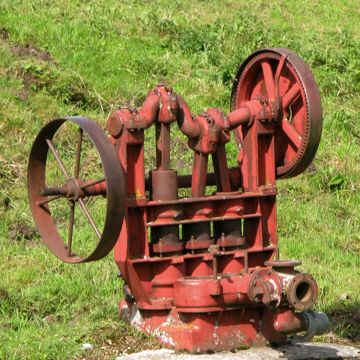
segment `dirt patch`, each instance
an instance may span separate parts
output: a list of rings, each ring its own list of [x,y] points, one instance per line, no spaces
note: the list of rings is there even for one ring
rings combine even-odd
[[[95,334],[94,343],[94,349],[90,352],[85,353],[81,356],[77,359],[91,360],[100,359],[106,360],[115,358],[114,357],[124,353],[130,354],[132,353],[150,349],[155,350],[161,348],[161,345],[153,338],[141,333],[137,332],[129,327],[120,324],[115,327],[110,327],[102,329]]]
[[[341,301],[330,309],[326,311],[332,324],[332,331],[324,336],[324,340],[333,343],[338,344],[342,344],[356,347],[360,348],[360,303],[356,302],[352,302],[350,298],[344,296],[344,300]]]
[[[14,68],[10,70],[11,74],[22,80],[23,84],[23,88],[19,90],[16,94],[17,98],[23,101],[27,101],[30,95],[39,91],[43,89],[50,90],[56,80],[56,77],[51,68],[47,63],[41,62],[35,63],[31,62],[27,63],[23,63],[19,62],[21,63],[16,64]]]
[[[61,73],[57,69],[57,65],[37,59],[38,61],[29,60],[29,62],[25,61],[21,61],[16,64],[12,70],[12,72],[16,77],[21,79],[23,83],[23,88],[15,94],[20,100],[27,101],[30,95],[38,92],[44,89],[49,95],[62,99],[65,104],[72,104],[83,109],[98,109],[101,105],[103,111],[109,110],[109,106],[105,104],[100,105],[98,98],[91,93],[86,85],[73,75]]]
[[[32,240],[37,236],[37,232],[35,228],[26,224],[16,224],[12,226],[11,227],[9,233],[9,238],[12,240],[18,241],[23,239],[28,240]]]
[[[48,51],[39,49],[33,45],[31,44],[26,44],[24,45],[13,45],[12,44],[11,49],[14,55],[20,57],[31,57],[42,60],[43,61],[51,62],[55,62]]]
[[[15,95],[21,100],[26,101],[28,98],[31,90],[39,90],[47,85],[49,79],[42,73],[42,69],[44,69],[50,64],[57,65],[56,61],[55,61],[47,50],[43,50],[30,43],[24,44],[25,45],[12,42],[10,33],[5,27],[0,27],[0,41],[7,46],[10,51],[17,59],[24,60],[29,59],[29,63],[25,65],[26,69],[21,65],[15,69],[16,76],[23,78],[24,87]],[[31,65],[33,60],[40,62],[38,66],[34,65],[32,69]]]
[[[72,74],[63,74],[59,75],[58,69],[59,65],[51,55],[49,51],[41,49],[31,43],[21,44],[12,41],[10,32],[5,27],[0,27],[0,42],[6,45],[10,51],[18,61],[15,61],[12,67],[7,73],[13,75],[23,80],[23,88],[16,93],[16,97],[23,101],[27,101],[30,95],[45,89],[51,96],[55,96],[63,99],[64,104],[71,104],[83,109],[97,109],[101,107],[102,111],[106,112],[110,111],[110,104],[99,96],[91,93],[88,86],[81,80]]]
[[[6,28],[2,27],[0,29],[0,40],[7,42],[9,46],[11,51],[15,56],[20,57],[32,57],[43,61],[56,63],[52,57],[48,51],[40,49],[33,45],[29,43],[24,45],[18,44],[12,44],[10,41],[10,33]]]
[[[31,69],[27,70],[23,70],[22,68],[18,70],[18,74],[17,75],[23,79],[23,81],[25,89],[29,90],[31,89],[35,90],[39,90],[47,86],[48,84],[48,79],[41,74],[37,73]]]

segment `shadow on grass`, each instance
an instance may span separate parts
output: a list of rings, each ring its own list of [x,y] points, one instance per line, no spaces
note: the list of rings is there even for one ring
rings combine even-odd
[[[337,336],[354,345],[360,346],[360,301],[353,302],[347,299],[346,300],[339,302],[325,310],[330,319],[333,325],[332,332],[337,335]]]

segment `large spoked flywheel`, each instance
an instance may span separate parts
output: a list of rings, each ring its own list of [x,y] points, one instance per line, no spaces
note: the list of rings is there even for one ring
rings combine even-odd
[[[295,176],[304,171],[314,158],[320,141],[322,129],[322,109],[319,90],[308,66],[300,57],[287,49],[275,48],[260,50],[252,54],[240,67],[233,86],[231,100],[231,110],[237,110],[244,102],[255,99],[273,100],[280,97],[280,114],[275,131],[276,178],[287,178]],[[241,127],[236,130],[235,137],[239,143],[243,135]]]
[[[33,216],[43,241],[56,256],[65,262],[74,263],[86,262],[100,259],[109,253],[115,244],[120,232],[124,215],[125,188],[123,171],[114,149],[103,131],[94,121],[80,117],[70,117],[52,121],[42,128],[33,145],[29,159],[28,172],[28,189],[30,204]],[[89,188],[102,185],[104,191],[98,194],[89,192]],[[107,196],[94,196],[102,194]]]

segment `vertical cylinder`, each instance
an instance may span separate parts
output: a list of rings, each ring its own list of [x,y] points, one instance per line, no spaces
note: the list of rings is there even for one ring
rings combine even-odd
[[[170,162],[170,125],[172,124],[162,123],[159,124],[157,121],[156,126],[156,164],[158,169],[168,169]]]
[[[169,200],[176,200],[178,191],[177,178],[177,172],[171,169],[165,170],[163,169],[151,170],[152,186],[152,200],[162,200],[164,201]]]
[[[194,159],[192,177],[192,197],[201,197],[205,195],[206,182],[207,178],[208,162],[208,155],[200,153],[195,151],[194,155]]]
[[[183,244],[179,239],[179,229],[178,225],[166,225],[153,228],[151,234],[153,246],[153,252],[161,256],[164,254],[170,255],[181,254],[183,249]],[[175,170],[167,169],[159,169],[151,171],[152,185],[152,199],[166,201],[177,199],[177,173]]]

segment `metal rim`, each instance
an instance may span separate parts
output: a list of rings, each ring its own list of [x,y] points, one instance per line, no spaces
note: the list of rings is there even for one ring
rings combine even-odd
[[[231,110],[237,109],[246,101],[258,96],[275,98],[276,94],[268,96],[268,89],[275,86],[267,86],[265,79],[272,79],[272,84],[279,84],[279,94],[282,99],[282,115],[275,132],[276,170],[276,178],[287,178],[295,176],[304,171],[312,161],[316,153],[320,141],[322,129],[322,110],[320,93],[310,69],[299,56],[287,49],[275,48],[256,51],[240,66],[233,85],[231,97]],[[239,127],[235,132],[236,142],[241,143],[242,131]]]
[[[101,259],[111,251],[117,241],[122,225],[125,206],[125,183],[123,170],[117,157],[114,148],[101,128],[92,120],[81,117],[68,117],[51,121],[43,127],[35,140],[30,153],[28,168],[28,195],[32,214],[42,239],[49,249],[62,261],[70,263],[82,263]],[[46,163],[49,151],[56,152],[52,147],[52,139],[57,131],[67,120],[79,126],[79,134],[85,131],[100,155],[105,177],[107,202],[104,226],[102,234],[98,231],[99,241],[94,251],[84,258],[71,253],[71,242],[70,251],[61,237],[54,222],[46,202],[48,197],[41,195],[46,185]],[[82,135],[80,135],[75,170],[75,175],[79,173]],[[80,199],[70,201],[75,204]],[[72,234],[68,239],[72,239]]]
[[[287,287],[287,298],[289,305],[298,311],[305,311],[311,308],[316,302],[318,295],[318,288],[317,284],[313,278],[310,274],[304,274],[298,273],[290,282]],[[306,287],[304,293],[299,298],[298,293],[299,289],[302,285]]]
[[[301,261],[295,260],[272,260],[270,261],[265,261],[264,265],[267,266],[274,268],[280,268],[278,269],[285,268],[293,268],[301,265],[302,264]]]

